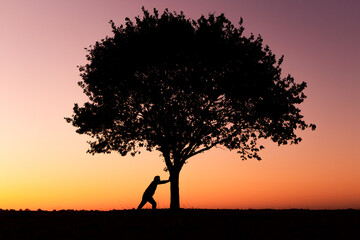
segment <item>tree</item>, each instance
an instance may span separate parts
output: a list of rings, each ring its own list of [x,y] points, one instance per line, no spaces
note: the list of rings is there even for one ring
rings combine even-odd
[[[237,28],[222,14],[217,16],[211,14],[207,17],[202,16],[196,21],[186,18],[183,13],[171,12],[166,9],[161,16],[155,8],[152,14],[143,8],[143,18],[136,17],[134,22],[127,18],[125,25],[117,26],[110,20],[113,36],[103,39],[87,50],[87,64],[79,67],[82,80],[78,83],[90,100],[81,107],[75,103],[73,117],[65,119],[77,128],[77,133],[90,135],[94,140],[90,142],[89,153],[109,153],[116,150],[123,156],[129,153],[133,156],[143,148],[149,151],[156,150],[161,152],[171,179],[171,209],[179,209],[179,173],[189,158],[220,145],[232,150],[237,150],[242,159],[253,158],[260,160],[258,152],[264,146],[258,146],[257,140],[261,138],[269,138],[280,145],[289,143],[298,144],[302,139],[295,134],[296,129],[304,130],[309,127],[315,129],[315,125],[305,123],[297,105],[303,102],[306,96],[302,93],[307,83],[295,83],[292,76],[281,77],[281,67],[283,56],[277,59],[268,46],[264,46],[262,36],[255,37],[252,33],[249,37],[243,36],[242,18]]]

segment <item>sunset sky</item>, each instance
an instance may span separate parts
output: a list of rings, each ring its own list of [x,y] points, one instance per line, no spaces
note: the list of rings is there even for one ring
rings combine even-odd
[[[0,209],[93,209],[104,210],[137,208],[143,192],[155,175],[168,179],[168,173],[163,171],[165,165],[159,152],[144,153],[135,157],[122,157],[117,153],[96,155],[87,154],[89,137],[75,133],[75,129],[63,119],[71,116],[74,103],[83,103],[87,100],[77,82],[81,79],[77,66],[86,64],[85,48],[111,34],[110,19],[118,25],[124,23],[125,17],[133,18],[141,13],[141,6],[151,10],[155,7],[161,12],[166,8],[172,11],[184,11],[185,16],[194,19],[211,12],[224,13],[235,25],[242,16],[244,20],[245,34],[262,34],[264,41],[277,56],[284,55],[283,74],[291,74],[297,82],[307,81],[309,87],[304,91],[308,97],[300,107],[306,121],[317,125],[317,131],[306,130],[298,133],[304,140],[298,145],[279,146],[271,142],[265,142],[265,149],[261,151],[262,161],[252,160],[242,161],[236,153],[217,148],[191,158],[182,171],[180,177],[180,205],[185,208],[306,208],[315,209],[360,208],[360,30],[360,0],[220,0],[138,0],[1,0],[0,7]],[[170,200],[170,184],[159,186],[154,198],[160,208],[168,208]]]

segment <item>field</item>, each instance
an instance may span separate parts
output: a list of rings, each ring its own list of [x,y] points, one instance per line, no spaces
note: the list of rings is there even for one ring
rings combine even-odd
[[[360,210],[354,210],[230,210],[217,210],[183,209],[178,212],[172,212],[168,210],[145,210],[137,211],[133,210],[107,211],[14,211],[0,210],[0,239],[67,239],[180,239],[360,239]]]

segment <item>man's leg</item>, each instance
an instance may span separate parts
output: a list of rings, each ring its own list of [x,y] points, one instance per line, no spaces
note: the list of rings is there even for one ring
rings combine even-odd
[[[155,200],[154,201],[153,197],[152,197],[147,201],[152,204],[152,209],[156,209],[157,204]]]
[[[143,198],[137,209],[138,210],[140,210],[147,202],[147,200]]]

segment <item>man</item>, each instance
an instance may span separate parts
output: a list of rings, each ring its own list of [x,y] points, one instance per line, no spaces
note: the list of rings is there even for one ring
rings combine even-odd
[[[164,184],[169,182],[170,180],[171,179],[162,181],[160,180],[160,176],[155,176],[153,180],[145,191],[143,195],[142,200],[137,209],[138,210],[139,210],[148,202],[152,204],[152,209],[156,209],[156,202],[153,197],[154,194],[156,190],[158,184]]]

